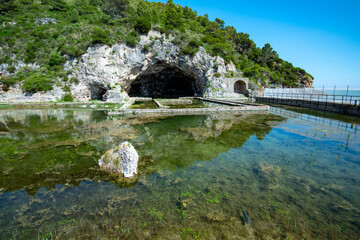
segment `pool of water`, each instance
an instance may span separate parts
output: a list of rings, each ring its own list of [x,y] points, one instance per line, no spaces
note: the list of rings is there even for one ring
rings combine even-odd
[[[70,239],[115,239],[276,239],[357,239],[360,234],[360,143],[358,125],[346,129],[323,121],[314,121],[300,115],[275,111],[270,114],[253,114],[161,117],[108,117],[105,111],[87,110],[43,109],[35,110],[7,109],[0,111],[0,219],[0,239]],[[106,150],[113,148],[124,141],[130,141],[140,154],[138,177],[127,182],[122,178],[108,175],[98,169],[96,162]]]
[[[214,108],[225,107],[229,107],[226,105],[209,102],[199,100],[195,99],[192,99],[193,103],[191,104],[180,104],[170,105],[170,108],[173,109],[193,108]]]
[[[129,107],[129,109],[156,109],[158,108],[154,101],[146,101],[144,102],[136,102]]]

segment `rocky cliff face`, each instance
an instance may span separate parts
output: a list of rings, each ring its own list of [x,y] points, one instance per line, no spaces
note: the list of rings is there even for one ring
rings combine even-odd
[[[224,96],[227,87],[222,80],[226,72],[231,71],[237,72],[233,64],[226,65],[223,59],[219,57],[211,57],[202,46],[195,56],[182,55],[179,48],[172,43],[173,38],[170,35],[169,39],[157,32],[152,31],[146,36],[141,36],[141,41],[136,47],[132,48],[122,44],[110,47],[105,45],[96,45],[88,49],[87,53],[83,55],[80,59],[72,59],[66,62],[65,69],[73,72],[71,76],[77,79],[80,83],[71,86],[71,90],[72,94],[76,100],[85,101],[93,99],[105,99],[112,101],[127,99],[127,93],[133,92],[149,96],[157,91],[159,95],[172,93],[161,88],[171,88],[171,86],[182,86],[195,95]],[[163,86],[159,86],[155,90],[153,86],[157,79],[162,79]],[[188,82],[190,86],[186,86],[181,81]],[[135,89],[137,84],[139,89]],[[135,87],[132,89],[133,82]]]
[[[129,98],[128,94],[149,97],[209,96],[214,97],[224,97],[232,95],[228,85],[224,81],[224,77],[227,72],[238,72],[232,63],[226,65],[222,57],[211,57],[202,46],[195,56],[181,54],[181,49],[172,42],[175,38],[151,30],[147,36],[141,36],[141,40],[136,47],[130,47],[124,44],[115,45],[111,47],[101,44],[90,47],[82,57],[69,59],[64,66],[65,70],[71,72],[69,78],[78,79],[69,87],[75,101],[104,100],[111,102],[126,102]],[[23,93],[19,84],[0,96],[0,101],[9,102],[44,102],[61,100],[65,93],[58,83],[52,91],[33,94]],[[10,75],[6,71],[7,65],[3,64],[0,69],[6,75]],[[18,68],[25,65],[21,62],[14,67]],[[40,67],[34,64],[34,68]]]

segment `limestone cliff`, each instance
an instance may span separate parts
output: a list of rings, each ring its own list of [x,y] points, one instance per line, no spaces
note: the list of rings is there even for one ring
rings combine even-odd
[[[71,76],[77,79],[80,83],[71,86],[71,90],[72,94],[76,100],[85,101],[93,99],[102,99],[104,95],[113,95],[106,92],[122,91],[125,96],[131,91],[132,84],[136,79],[147,78],[152,75],[157,75],[161,78],[171,77],[172,72],[194,81],[191,87],[195,95],[225,96],[227,87],[223,80],[224,74],[230,71],[236,72],[236,67],[232,64],[225,65],[224,59],[217,57],[211,57],[202,46],[195,56],[180,55],[180,48],[176,46],[172,43],[173,37],[166,38],[165,34],[162,35],[158,32],[150,31],[148,35],[141,37],[141,42],[134,48],[129,47],[124,44],[116,45],[111,47],[104,45],[96,45],[88,49],[87,53],[83,55],[80,59],[72,59],[66,62],[65,69],[74,72]]]
[[[143,35],[139,44],[135,47],[130,47],[124,44],[110,46],[99,44],[89,47],[86,53],[78,58],[69,58],[64,65],[64,69],[69,72],[68,79],[77,79],[70,86],[70,91],[75,101],[103,100],[114,102],[123,102],[129,99],[128,94],[133,92],[142,96],[155,97],[177,96],[173,89],[180,89],[179,96],[205,96],[218,97],[237,96],[233,92],[233,88],[225,80],[225,74],[229,72],[238,73],[233,63],[226,64],[221,57],[209,55],[203,47],[193,56],[182,54],[181,49],[172,42],[174,39],[171,35],[167,36],[151,30],[148,35]],[[20,84],[0,97],[0,101],[31,102],[54,101],[62,99],[65,93],[59,85],[55,86],[53,91],[31,94],[21,92]],[[6,66],[1,66],[6,76]],[[19,66],[24,66],[23,62]]]

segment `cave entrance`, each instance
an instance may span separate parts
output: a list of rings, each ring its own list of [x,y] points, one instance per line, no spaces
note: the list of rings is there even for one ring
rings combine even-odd
[[[138,76],[135,80],[130,86],[129,95],[131,97],[140,97],[163,98],[174,98],[194,96],[201,96],[201,89],[196,78],[175,67],[170,66],[165,63],[159,63],[151,66]]]
[[[236,81],[234,85],[234,92],[236,93],[245,94],[247,93],[246,84],[244,81],[240,80],[238,81]]]
[[[97,85],[90,85],[91,99],[92,100],[98,100],[102,101],[106,100],[104,99],[104,95],[107,91],[108,89],[101,87]]]

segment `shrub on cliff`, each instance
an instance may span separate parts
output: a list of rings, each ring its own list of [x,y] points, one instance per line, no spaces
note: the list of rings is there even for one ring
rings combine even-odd
[[[49,61],[49,66],[51,66],[51,67],[63,64],[66,60],[66,59],[57,53],[52,53],[54,54],[51,54]]]
[[[61,0],[42,0],[42,4],[47,5],[48,5],[51,11],[62,11],[62,12],[67,10],[67,3],[65,1]]]
[[[62,100],[66,102],[73,102],[73,100],[74,100],[72,95],[69,91],[67,94],[66,92]]]
[[[109,37],[110,33],[109,32],[102,29],[99,27],[95,27],[92,33],[92,44],[100,44],[100,43],[109,45]]]
[[[125,38],[127,45],[128,45],[132,47],[134,47],[139,43],[140,39],[140,38],[136,31],[132,31],[126,36],[126,40]]]
[[[0,3],[0,13],[2,13],[16,10],[16,5],[14,0],[2,0]]]
[[[141,18],[137,19],[136,23],[134,27],[136,31],[137,31],[141,34],[147,34],[151,29],[151,24],[149,20],[143,17],[139,17]]]
[[[27,92],[34,93],[38,92],[39,91],[48,91],[53,89],[53,81],[48,78],[49,77],[45,75],[45,76],[40,73],[38,73],[31,75],[31,76],[23,81],[23,84],[22,89]]]
[[[2,85],[2,86],[3,91],[8,91],[9,87],[17,83],[17,82],[16,78],[9,76],[0,76],[0,82]]]

